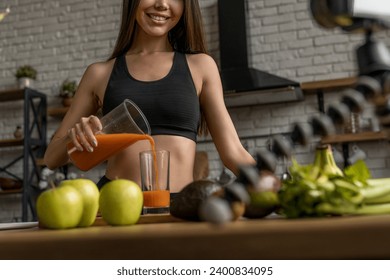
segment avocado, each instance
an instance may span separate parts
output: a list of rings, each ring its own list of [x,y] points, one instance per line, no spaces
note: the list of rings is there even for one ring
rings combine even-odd
[[[175,217],[187,220],[194,221],[200,221],[199,209],[202,204],[206,199],[215,194],[222,192],[223,190],[222,186],[217,182],[212,180],[206,179],[200,179],[192,182],[185,186],[176,196],[172,198],[170,208],[170,214]]]

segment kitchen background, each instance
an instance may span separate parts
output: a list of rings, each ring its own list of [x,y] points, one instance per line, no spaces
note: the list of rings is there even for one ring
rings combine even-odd
[[[48,107],[60,107],[59,86],[67,78],[79,81],[87,66],[93,62],[106,59],[114,46],[120,18],[121,0],[1,0],[0,11],[9,6],[12,12],[0,23],[0,90],[15,87],[16,83],[14,75],[18,66],[29,64],[38,70],[38,74],[34,88],[48,95]],[[347,34],[337,30],[324,30],[314,22],[310,13],[308,0],[247,0],[248,8],[247,22],[249,63],[252,67],[299,82],[307,82],[356,76],[357,70],[354,49],[363,42],[364,35],[359,34]],[[248,106],[240,108],[229,108],[229,112],[245,147],[254,155],[258,149],[266,147],[272,135],[289,132],[294,122],[307,122],[310,116],[318,114],[317,96],[313,94],[306,94],[304,101],[298,102]],[[385,141],[360,142],[357,146],[367,154],[366,161],[374,177],[390,177],[389,143]],[[201,4],[210,53],[219,64],[219,53],[217,0],[199,0]],[[11,138],[17,125],[23,125],[22,101],[0,102],[0,139]],[[20,194],[0,196],[0,222],[5,222],[19,220],[21,215]],[[214,145],[209,138],[199,139],[198,150],[207,152],[209,160],[209,178],[218,178],[223,169]],[[308,148],[296,147],[294,154],[301,164],[312,162],[315,144]],[[4,166],[14,154],[20,154],[22,148],[0,148],[0,166]],[[48,116],[48,140],[52,136],[61,118]],[[104,166],[80,175],[96,180],[104,173]],[[339,92],[325,93],[325,105],[340,98]],[[390,45],[389,32],[379,32],[374,37]],[[342,165],[341,147],[335,144],[337,162]],[[14,167],[13,171],[20,174],[22,170],[21,164]],[[283,163],[279,164],[277,171],[282,173]]]

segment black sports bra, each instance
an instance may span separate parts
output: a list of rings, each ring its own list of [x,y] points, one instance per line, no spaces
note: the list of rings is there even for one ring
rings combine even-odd
[[[176,135],[185,137],[190,139],[196,141],[198,127],[200,122],[200,106],[194,83],[188,66],[185,54],[177,52],[175,52],[172,66],[169,72],[164,78],[154,81],[139,81],[132,77],[128,70],[125,57],[126,56],[122,55],[117,57],[107,86],[104,98],[102,111],[104,115],[121,103],[125,99],[130,99],[139,107],[146,117],[151,128],[151,135]]]

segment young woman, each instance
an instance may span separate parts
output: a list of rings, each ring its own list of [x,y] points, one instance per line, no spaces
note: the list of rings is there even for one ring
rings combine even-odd
[[[215,62],[206,52],[204,41],[200,8],[197,0],[123,0],[121,25],[116,45],[110,58],[105,62],[94,63],[87,68],[81,80],[72,105],[48,147],[45,156],[45,164],[52,169],[66,164],[69,160],[66,148],[67,142],[72,141],[78,150],[86,150],[92,152],[97,145],[94,134],[101,129],[101,124],[95,115],[99,109],[105,114],[114,108],[127,98],[132,100],[143,112],[148,120],[157,149],[170,150],[171,160],[170,188],[173,193],[178,192],[186,185],[193,181],[193,173],[197,135],[207,131],[206,124],[224,165],[236,174],[240,164],[255,164],[254,160],[241,144],[223,100],[223,91],[218,69]],[[139,141],[118,154],[109,158],[105,175],[97,185],[101,186],[106,182],[115,178],[125,178],[140,183],[139,152],[150,149],[149,141]]]

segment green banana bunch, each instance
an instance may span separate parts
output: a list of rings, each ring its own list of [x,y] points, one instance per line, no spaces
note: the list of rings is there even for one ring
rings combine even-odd
[[[318,179],[322,176],[334,177],[337,176],[342,176],[344,175],[341,169],[336,165],[330,145],[319,145],[321,146],[317,146],[314,161],[313,168],[314,172],[317,172],[317,179]]]

